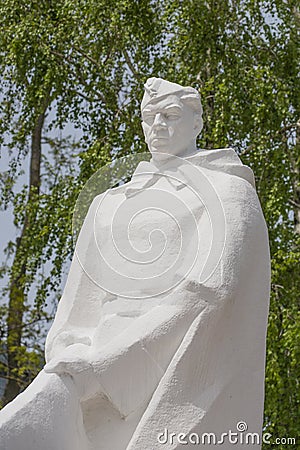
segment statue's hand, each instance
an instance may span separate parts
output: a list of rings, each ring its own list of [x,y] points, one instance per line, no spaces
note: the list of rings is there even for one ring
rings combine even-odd
[[[74,376],[81,374],[88,373],[92,370],[89,357],[90,350],[90,346],[83,344],[79,343],[71,345],[64,349],[58,357],[54,358],[46,364],[44,368],[45,372],[49,373],[64,374],[68,374]]]

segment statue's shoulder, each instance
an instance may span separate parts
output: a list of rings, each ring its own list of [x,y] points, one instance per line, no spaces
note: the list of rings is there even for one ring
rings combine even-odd
[[[236,151],[233,148],[229,147],[228,148],[206,149],[201,149],[194,155],[190,159],[196,158],[200,158],[203,163],[219,165],[226,165],[231,164],[242,165],[242,162],[239,157]]]
[[[218,148],[220,149],[205,150],[201,150],[189,161],[199,166],[221,174],[227,175],[228,182],[235,183],[243,180],[248,182],[251,186],[255,188],[255,181],[253,172],[251,168],[243,164],[236,151],[232,148]]]

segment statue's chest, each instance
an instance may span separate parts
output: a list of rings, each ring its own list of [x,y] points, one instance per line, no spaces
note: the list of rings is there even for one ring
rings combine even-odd
[[[160,280],[169,285],[179,272],[186,271],[193,263],[197,251],[198,237],[198,226],[199,220],[205,209],[200,197],[188,186],[182,187],[182,183],[171,182],[162,178],[149,188],[140,190],[131,188],[130,192],[126,191],[110,193],[103,197],[98,207],[95,219],[95,235],[98,249],[101,256],[101,270],[109,268],[109,273],[113,273],[112,277],[118,284],[119,274],[126,274],[125,279],[139,279],[143,286],[152,286],[154,278],[158,284]]]
[[[126,228],[132,232],[139,234],[154,228],[161,229],[165,228],[168,232],[176,232],[176,229],[187,226],[191,226],[199,220],[205,208],[200,194],[195,191],[191,186],[185,185],[173,178],[163,177],[151,187],[145,189],[131,188],[119,193],[109,194],[104,197],[98,208],[97,215],[97,219],[98,227],[109,232]]]

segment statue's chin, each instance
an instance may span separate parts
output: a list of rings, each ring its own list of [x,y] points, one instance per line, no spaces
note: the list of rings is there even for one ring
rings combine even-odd
[[[181,148],[172,145],[168,146],[164,145],[159,146],[149,145],[149,149],[152,155],[153,161],[160,162],[164,162],[168,160],[172,159],[172,157],[176,158],[185,158],[193,155],[198,152],[195,140],[186,143],[187,144]]]

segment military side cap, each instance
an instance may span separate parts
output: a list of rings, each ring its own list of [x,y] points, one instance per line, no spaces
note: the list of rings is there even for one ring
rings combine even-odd
[[[190,94],[196,95],[200,98],[199,93],[194,88],[190,87],[184,87],[178,84],[164,80],[164,79],[152,77],[153,78],[149,78],[144,86],[145,90],[141,105],[141,110],[145,109],[145,106],[152,102],[162,98],[166,96],[174,94],[187,95],[192,95]]]

